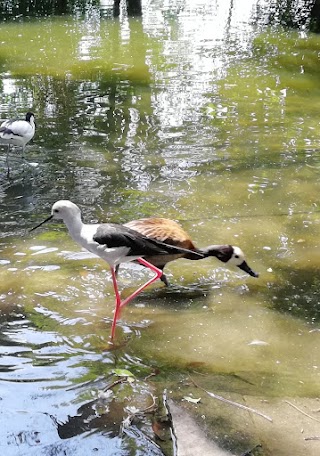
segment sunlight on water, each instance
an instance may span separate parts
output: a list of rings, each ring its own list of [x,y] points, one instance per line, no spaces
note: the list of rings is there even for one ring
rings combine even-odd
[[[98,450],[134,456],[155,441],[155,426],[146,415],[131,435],[132,427],[122,434],[126,406],[149,407],[152,394],[161,398],[164,388],[178,401],[191,394],[201,396],[201,403],[183,405],[205,425],[209,436],[234,454],[243,454],[262,441],[261,454],[317,456],[319,443],[303,439],[319,433],[311,420],[288,405],[287,399],[316,418],[320,363],[319,350],[319,184],[319,36],[302,30],[292,31],[267,26],[270,2],[242,1],[159,2],[143,3],[142,16],[129,17],[121,4],[119,18],[113,18],[113,2],[76,4],[58,16],[8,17],[0,26],[0,118],[23,117],[30,108],[35,112],[37,125],[34,139],[26,147],[26,160],[37,167],[25,166],[16,150],[10,158],[11,180],[6,178],[5,150],[0,157],[0,224],[2,235],[0,246],[0,387],[2,422],[9,422],[10,430],[1,434],[6,454],[16,456],[16,450],[41,456],[46,450],[71,453],[82,447],[86,455]],[[258,280],[211,257],[202,261],[178,260],[165,267],[171,288],[157,282],[122,311],[114,345],[109,338],[114,306],[114,295],[108,264],[81,250],[70,238],[63,224],[48,224],[31,234],[27,231],[49,215],[52,203],[59,199],[70,199],[80,205],[85,222],[122,222],[155,215],[178,220],[199,247],[220,243],[240,246],[253,270],[260,274]],[[274,418],[272,425],[239,410],[211,404],[204,391],[196,388],[190,378],[206,388],[263,411]],[[149,274],[139,266],[130,264],[120,268],[119,281],[123,298],[133,291]],[[126,369],[134,374],[134,382],[117,383],[116,368]],[[164,453],[154,444],[152,455]]]

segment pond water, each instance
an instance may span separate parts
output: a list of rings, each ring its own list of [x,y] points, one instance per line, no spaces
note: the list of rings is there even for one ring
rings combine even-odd
[[[36,115],[36,134],[26,148],[24,163],[16,150],[10,154],[10,179],[7,175],[5,147],[0,150],[0,325],[0,348],[1,448],[6,455],[173,455],[174,448],[164,406],[170,398],[192,417],[204,433],[197,443],[200,453],[204,441],[217,443],[223,454],[312,456],[320,454],[319,429],[320,326],[319,287],[320,222],[318,197],[320,188],[319,79],[319,36],[303,30],[288,30],[268,23],[269,1],[170,1],[142,2],[142,16],[129,17],[122,2],[119,17],[114,17],[112,2],[66,2],[69,8],[56,14],[33,10],[1,7],[0,50],[0,113],[2,119],[25,115],[31,109]],[[166,271],[171,287],[156,283],[123,310],[113,345],[109,338],[114,305],[112,284],[107,264],[80,251],[62,224],[50,223],[29,234],[29,229],[49,215],[53,202],[68,198],[80,206],[86,222],[109,221],[120,223],[153,215],[179,220],[197,245],[224,244],[240,245],[250,266],[261,275],[257,279],[213,259],[194,262],[182,260],[168,264]],[[121,266],[119,277],[123,297],[149,275],[137,265]],[[271,422],[258,415],[215,400],[205,390],[250,407],[272,418]],[[180,449],[178,438],[178,456],[190,454]],[[173,414],[173,427],[179,426]]]

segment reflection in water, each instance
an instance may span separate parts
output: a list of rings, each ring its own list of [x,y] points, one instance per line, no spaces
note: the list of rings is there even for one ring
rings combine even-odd
[[[319,192],[318,63],[319,38],[315,35],[265,27],[270,15],[270,1],[142,2],[142,17],[129,17],[123,2],[115,19],[113,2],[1,2],[0,99],[1,119],[15,117],[33,109],[37,119],[37,134],[26,150],[27,161],[40,163],[33,173],[16,161],[10,182],[5,178],[4,156],[0,150],[0,321],[1,325],[0,352],[1,441],[6,455],[70,454],[85,455],[97,452],[120,455],[171,454],[172,448],[160,449],[148,418],[132,425],[125,437],[119,434],[125,406],[133,401],[138,409],[152,394],[160,396],[166,387],[179,403],[184,396],[200,397],[187,375],[199,376],[198,383],[213,391],[245,401],[274,417],[279,438],[274,439],[274,427],[265,427],[237,411],[214,406],[202,396],[200,404],[183,404],[200,419],[210,436],[234,454],[243,454],[263,441],[260,453],[297,456],[318,455],[318,447],[303,437],[318,435],[311,421],[283,403],[288,396],[311,415],[318,406],[312,400],[318,393],[320,359],[318,343],[319,310],[318,299]],[[57,199],[70,199],[81,206],[86,222],[109,221],[120,222],[155,215],[180,221],[200,247],[210,243],[240,245],[261,275],[257,281],[208,260],[191,265],[181,260],[168,267],[171,289],[157,284],[122,313],[118,342],[111,347],[108,339],[114,299],[108,272],[96,258],[83,257],[58,224],[35,239],[28,232]],[[135,375],[134,385],[117,386],[110,397],[100,396],[115,368],[129,369]],[[133,264],[120,272],[123,296],[130,292],[130,283],[145,280],[145,272]]]

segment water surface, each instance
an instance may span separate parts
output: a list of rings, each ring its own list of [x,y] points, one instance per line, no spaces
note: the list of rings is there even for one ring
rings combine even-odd
[[[2,423],[1,447],[6,455],[84,454],[147,455],[173,454],[168,428],[162,441],[156,432],[164,390],[196,418],[209,437],[231,454],[237,454],[318,455],[319,447],[316,424],[319,375],[319,279],[319,139],[318,116],[319,36],[268,25],[268,4],[252,2],[199,2],[155,2],[142,4],[142,17],[128,17],[123,6],[118,19],[112,16],[112,5],[86,2],[84,8],[71,7],[61,15],[16,15],[15,9],[4,15],[0,32],[0,118],[22,116],[30,109],[36,114],[37,133],[25,151],[30,167],[20,160],[18,152],[11,153],[11,179],[6,178],[5,149],[0,157],[0,222],[2,237],[0,246],[1,356],[0,388]],[[87,256],[72,242],[63,225],[52,223],[30,234],[27,230],[49,215],[52,203],[60,199],[69,199],[80,205],[86,222],[108,221],[121,222],[154,215],[177,219],[199,246],[221,243],[239,245],[260,277],[256,280],[213,259],[194,262],[181,259],[165,268],[172,287],[156,284],[123,310],[115,345],[108,343],[115,297],[106,263]],[[148,275],[134,264],[121,267],[120,282],[124,297]],[[213,400],[193,384],[252,407],[272,417],[273,422]],[[129,414],[128,405],[144,411],[154,401],[159,408],[156,414],[143,413],[126,428],[121,423]],[[119,381],[120,368],[133,373],[133,382]],[[184,396],[202,397],[200,403],[181,402]]]

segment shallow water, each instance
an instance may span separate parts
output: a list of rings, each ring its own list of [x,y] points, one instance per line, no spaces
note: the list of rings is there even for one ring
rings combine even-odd
[[[19,14],[15,9],[3,14],[0,35],[0,117],[21,116],[31,108],[36,116],[36,135],[26,149],[27,166],[14,151],[10,160],[10,179],[6,178],[5,149],[0,157],[0,223],[2,235],[0,246],[0,387],[2,427],[0,445],[6,455],[85,454],[143,455],[174,454],[168,429],[163,440],[157,434],[163,391],[186,408],[210,438],[231,454],[288,455],[318,455],[320,442],[304,438],[317,437],[319,365],[319,215],[318,200],[320,171],[318,113],[319,36],[267,25],[268,5],[254,2],[199,2],[155,2],[143,4],[141,17],[129,18],[122,6],[119,19],[112,16],[112,5],[88,2],[82,7],[71,3],[63,15]],[[171,288],[157,283],[122,311],[114,346],[108,343],[115,297],[106,263],[88,256],[73,243],[62,224],[50,223],[29,234],[28,230],[49,215],[52,204],[59,199],[69,199],[80,205],[86,222],[106,221],[121,222],[154,215],[177,219],[199,246],[229,242],[242,248],[251,267],[261,275],[257,280],[212,259],[195,262],[180,260],[165,267]],[[148,276],[135,264],[120,269],[120,284],[124,297]],[[272,417],[273,422],[213,400],[193,384],[252,407]],[[141,410],[151,406],[154,397],[159,410],[154,416],[144,412],[127,427],[120,423],[131,413],[124,407],[133,406]],[[118,369],[126,369],[134,375],[134,382],[122,381]],[[201,400],[197,405],[181,399],[190,395]]]

